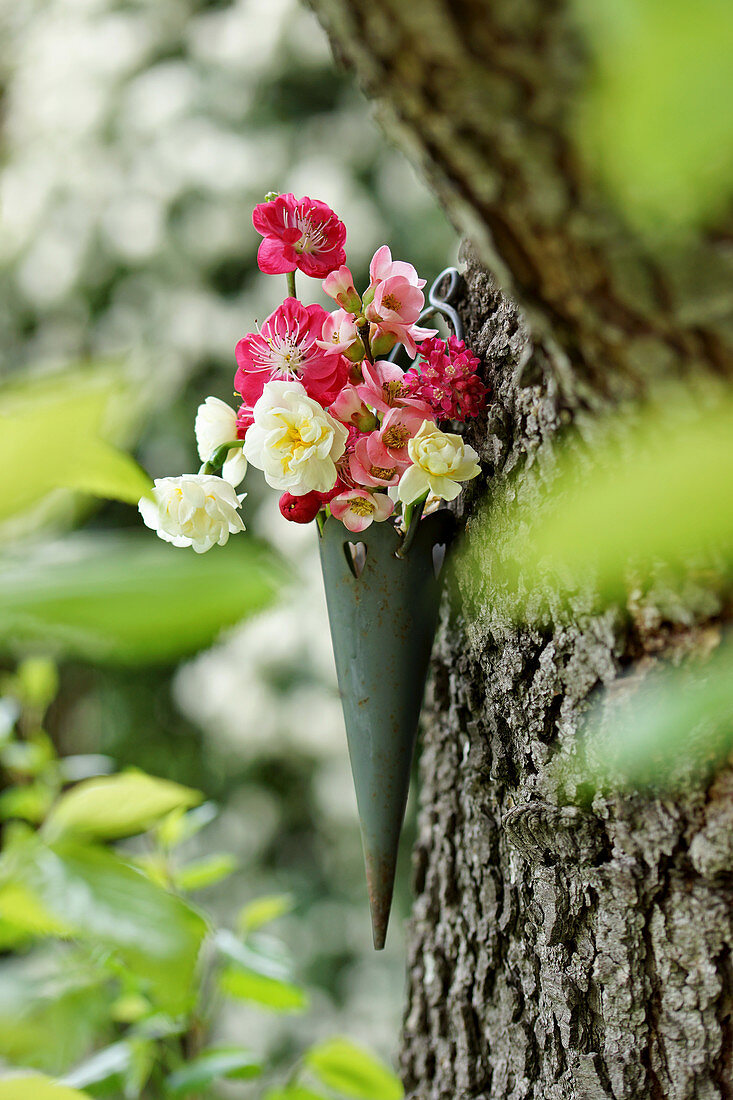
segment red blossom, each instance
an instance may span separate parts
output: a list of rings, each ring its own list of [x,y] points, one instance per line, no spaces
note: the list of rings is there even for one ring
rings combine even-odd
[[[425,340],[418,347],[420,366],[413,366],[404,374],[403,387],[406,392],[425,401],[438,419],[462,421],[480,414],[485,407],[488,389],[475,372],[480,362],[465,345],[464,341],[449,337],[447,342],[436,338]]]
[[[304,306],[297,298],[288,298],[265,321],[259,333],[248,333],[237,344],[235,353],[238,367],[235,377],[235,387],[249,405],[253,406],[261,395],[266,383],[274,379],[281,380],[294,379],[302,383],[310,397],[325,405],[332,401],[346,382],[349,367],[341,355],[329,355],[318,344],[328,313],[318,304]]]
[[[258,250],[258,265],[264,274],[278,274],[300,270],[310,277],[322,279],[345,263],[344,243],[347,229],[326,203],[306,197],[297,200],[292,193],[286,193],[271,201],[258,204],[254,209],[252,218],[254,227],[264,238]]]

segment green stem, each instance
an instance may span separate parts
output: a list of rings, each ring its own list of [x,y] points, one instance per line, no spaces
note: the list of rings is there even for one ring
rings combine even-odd
[[[316,520],[319,530],[320,537],[322,536],[324,531],[325,521],[325,515],[323,509],[316,514]]]
[[[406,530],[404,538],[401,545],[396,552],[398,557],[402,558],[406,557],[412,545],[422,516],[428,494],[427,492],[412,503],[406,506],[404,515]]]
[[[288,292],[288,297],[297,297],[296,289],[295,274],[294,270],[286,273]]]

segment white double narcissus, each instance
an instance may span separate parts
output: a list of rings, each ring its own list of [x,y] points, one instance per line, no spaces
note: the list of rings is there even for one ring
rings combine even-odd
[[[474,449],[465,443],[459,435],[442,432],[433,421],[426,420],[417,433],[407,444],[408,455],[413,464],[404,473],[397,488],[397,497],[405,504],[411,504],[427,492],[446,500],[453,500],[461,491],[460,482],[472,479],[481,472],[476,460],[478,456]]]
[[[216,544],[224,546],[230,535],[246,529],[237,510],[246,494],[238,495],[230,483],[215,475],[191,474],[177,477],[168,477],[154,480],[153,499],[144,496],[137,506],[146,525],[155,531],[161,539],[178,547],[192,547],[196,553],[203,553]]]
[[[210,395],[198,408],[194,426],[199,457],[203,463],[210,461],[218,449],[224,444],[237,439],[237,414],[228,404]],[[241,483],[247,471],[247,463],[241,445],[230,449],[222,467],[222,477],[235,487]]]
[[[312,491],[327,492],[335,485],[337,475],[336,462],[344,453],[349,431],[308,395],[300,382],[275,380],[267,383],[253,410],[254,421],[245,438],[244,453],[250,463],[263,471],[267,483],[273,488],[301,496]]]

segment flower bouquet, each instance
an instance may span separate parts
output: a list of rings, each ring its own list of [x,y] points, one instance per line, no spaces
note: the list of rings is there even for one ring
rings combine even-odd
[[[424,282],[410,263],[393,260],[387,244],[378,249],[370,263],[370,285],[360,295],[345,261],[346,227],[324,202],[275,193],[253,209],[253,225],[262,237],[257,260],[263,274],[287,276],[287,296],[256,331],[249,332],[237,343],[235,388],[242,401],[236,410],[212,395],[199,408],[194,426],[202,468],[195,474],[156,479],[151,497],[140,500],[142,519],[166,541],[202,552],[245,529],[239,510],[245,495],[236,493],[250,464],[263,472],[267,484],[280,492],[280,510],[286,521],[317,524],[329,617],[363,836],[375,947],[384,944],[414,744],[440,599],[440,556],[450,541],[453,515],[440,504],[457,498],[464,483],[480,473],[476,452],[448,428],[482,412],[488,392],[476,373],[478,361],[456,336],[439,340],[436,330],[419,327],[424,316],[442,310],[435,302],[425,311]],[[304,304],[296,294],[295,271],[318,280],[339,308],[329,313],[320,304]],[[414,361],[406,372],[391,359],[402,346]]]

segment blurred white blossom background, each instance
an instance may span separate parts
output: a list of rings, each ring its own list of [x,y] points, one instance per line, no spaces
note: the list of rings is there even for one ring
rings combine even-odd
[[[49,370],[82,359],[110,358],[144,376],[148,418],[139,424],[139,458],[154,477],[195,467],[193,412],[208,393],[231,400],[234,343],[279,304],[284,288],[258,272],[251,209],[270,189],[311,195],[327,201],[347,224],[347,261],[362,277],[374,250],[385,241],[430,280],[456,254],[453,233],[401,155],[386,145],[357,92],[335,68],[323,33],[312,15],[293,0],[23,0],[0,0],[0,75],[4,94],[0,322],[3,372]],[[317,1034],[343,1030],[389,1054],[394,1050],[402,1004],[402,935],[406,890],[402,885],[387,952],[373,956],[355,810],[313,529],[286,523],[255,476],[248,478],[245,517],[249,531],[269,541],[291,562],[295,580],[276,607],[240,627],[174,673],[174,700],[182,715],[201,730],[207,756],[233,777],[222,816],[200,842],[239,850],[243,871],[205,899],[224,917],[254,895],[288,887],[307,901],[283,929],[298,957],[312,960],[312,976],[321,989],[305,1028]],[[299,874],[298,837],[289,860],[264,858],[289,810],[290,791],[268,780],[278,759],[306,767],[320,832],[307,842],[321,879],[309,889]],[[73,710],[81,741],[94,740],[98,707],[86,696]],[[132,524],[136,517],[110,506],[94,522]],[[263,1017],[242,1010],[247,1028],[263,1027]],[[238,1016],[221,1022],[227,1036],[244,1025]],[[321,299],[317,286],[300,282],[301,293]],[[158,693],[169,692],[171,673],[161,673]],[[272,1037],[293,1023],[274,1022]],[[159,736],[151,714],[149,738]]]

